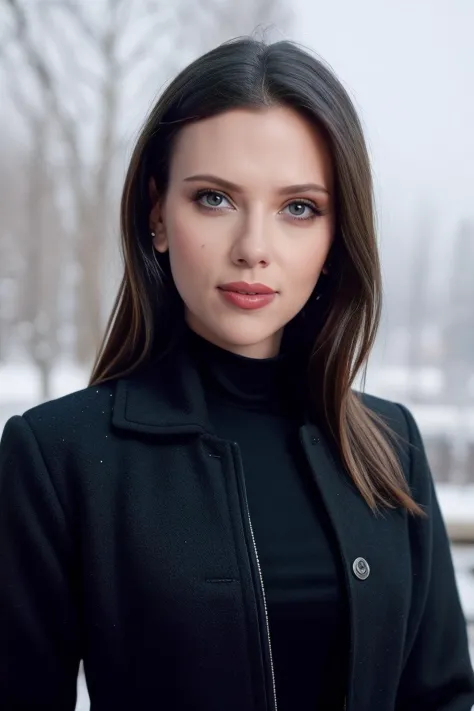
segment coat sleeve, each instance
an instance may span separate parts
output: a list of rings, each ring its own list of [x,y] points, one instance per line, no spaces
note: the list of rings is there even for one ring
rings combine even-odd
[[[72,543],[65,515],[33,431],[25,418],[17,416],[7,421],[0,444],[0,706],[3,711],[30,711],[44,709],[51,711],[75,711],[79,659],[78,625],[72,590]]]
[[[412,415],[405,407],[401,406],[408,424],[410,459],[410,483],[414,499],[424,507],[428,518],[413,517],[410,522],[413,569],[413,601],[407,636],[407,653],[398,691],[396,711],[470,711],[474,706],[474,676],[469,656],[466,623],[461,607],[447,533],[440,509],[420,432]]]

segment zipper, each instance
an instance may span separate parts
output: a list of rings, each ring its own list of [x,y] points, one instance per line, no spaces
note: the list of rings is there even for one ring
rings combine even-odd
[[[266,629],[270,662],[272,680],[274,705],[274,711],[278,711],[278,704],[277,700],[275,674],[272,651],[268,612],[263,577],[257,549],[251,517],[247,499],[244,479],[239,476],[237,471],[237,477],[240,481],[243,491],[243,497],[249,525],[259,576],[264,605]],[[345,695],[344,702],[343,711],[347,711],[347,695]],[[239,458],[239,453],[237,448],[237,454]]]
[[[256,558],[260,581],[264,604],[266,626],[268,642],[272,679],[274,704],[274,711],[277,711],[278,707],[277,703],[276,686],[273,658],[272,652],[270,632],[267,605],[263,580],[255,538],[248,505],[246,504],[247,513],[251,534],[254,549]]]
[[[278,711],[275,675],[269,623],[268,610],[262,572],[249,508],[241,458],[239,449],[237,443],[230,443],[232,453],[234,462],[234,470],[238,486],[240,503],[245,507],[256,561],[257,565],[264,607],[266,629],[272,681],[272,689],[274,702],[272,711]]]
[[[272,651],[268,615],[266,599],[262,573],[256,544],[248,505],[246,504],[247,513],[251,534],[254,549],[259,573],[263,597],[267,632],[269,649],[271,671],[272,675],[274,706],[275,711],[278,710],[276,690],[276,686]],[[344,699],[344,711],[347,711],[347,695]]]

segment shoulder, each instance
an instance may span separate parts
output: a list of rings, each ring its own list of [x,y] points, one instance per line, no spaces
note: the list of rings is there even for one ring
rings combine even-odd
[[[88,387],[59,398],[43,403],[28,410],[23,415],[24,419],[35,429],[52,428],[62,428],[70,431],[74,428],[92,424],[91,422],[102,421],[105,415],[111,413],[116,386],[116,382],[112,381],[95,386]]]
[[[421,482],[429,486],[431,481],[431,475],[427,459],[423,439],[418,424],[411,410],[404,404],[388,400],[364,393],[354,391],[366,407],[387,425],[392,436],[391,442],[395,449],[403,468],[407,480],[411,486],[419,487]]]
[[[58,461],[71,452],[90,449],[98,439],[100,433],[106,434],[110,431],[116,383],[111,382],[92,387],[88,387],[60,398],[43,403],[28,410],[21,416],[15,416],[5,424],[2,441],[5,445],[17,432],[19,436],[33,437],[44,456],[51,461]]]
[[[17,478],[29,483],[24,486],[32,487],[32,482],[50,481],[64,511],[72,509],[73,492],[91,481],[103,482],[107,472],[114,471],[119,467],[121,451],[112,428],[112,416],[116,382],[110,382],[78,391],[27,410],[22,416],[15,416],[8,420],[3,431],[0,448],[0,478],[4,480],[14,474]],[[105,458],[110,464],[110,471],[101,466]]]
[[[354,391],[354,394],[359,398],[366,408],[384,421],[396,435],[413,443],[417,441],[421,438],[417,423],[410,409],[403,404],[393,401],[381,398],[370,394]]]
[[[400,435],[407,433],[407,409],[398,403],[387,399],[382,398],[363,392],[357,391],[353,391],[355,396],[361,401],[364,406],[374,414],[381,419]]]

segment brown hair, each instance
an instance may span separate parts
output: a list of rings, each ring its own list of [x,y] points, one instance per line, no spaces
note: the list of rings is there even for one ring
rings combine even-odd
[[[366,366],[380,320],[381,300],[381,276],[375,230],[371,170],[362,128],[349,96],[334,74],[321,62],[291,42],[284,41],[269,45],[247,37],[220,46],[191,63],[166,89],[151,112],[136,145],[127,174],[121,204],[122,246],[125,266],[123,278],[90,382],[95,384],[132,373],[155,353],[169,349],[183,316],[182,304],[172,278],[168,256],[154,252],[149,229],[149,216],[152,206],[147,184],[152,176],[161,195],[166,192],[172,140],[183,125],[236,108],[286,105],[301,113],[323,131],[331,148],[336,184],[336,231],[331,256],[330,273],[317,283],[323,297],[313,294],[302,315],[286,328],[312,346],[308,354],[308,381],[314,408],[322,417],[330,437],[360,493],[372,509],[401,506],[414,514],[424,514],[413,500],[390,438],[393,434],[385,422],[365,406],[359,394],[351,390],[356,374]]]

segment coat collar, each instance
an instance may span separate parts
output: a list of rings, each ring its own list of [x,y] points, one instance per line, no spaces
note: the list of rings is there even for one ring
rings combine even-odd
[[[118,380],[116,385],[112,423],[118,429],[166,436],[186,434],[198,434],[213,431],[208,416],[205,396],[199,375],[186,351],[177,349],[163,358],[154,360],[138,373],[126,378]]]
[[[192,354],[178,342],[174,349],[162,358],[154,358],[148,364],[132,375],[118,380],[116,386],[112,424],[119,429],[165,436],[208,433],[215,434],[209,416],[204,388]],[[305,420],[309,421],[309,414]],[[302,394],[302,407],[304,398]]]

